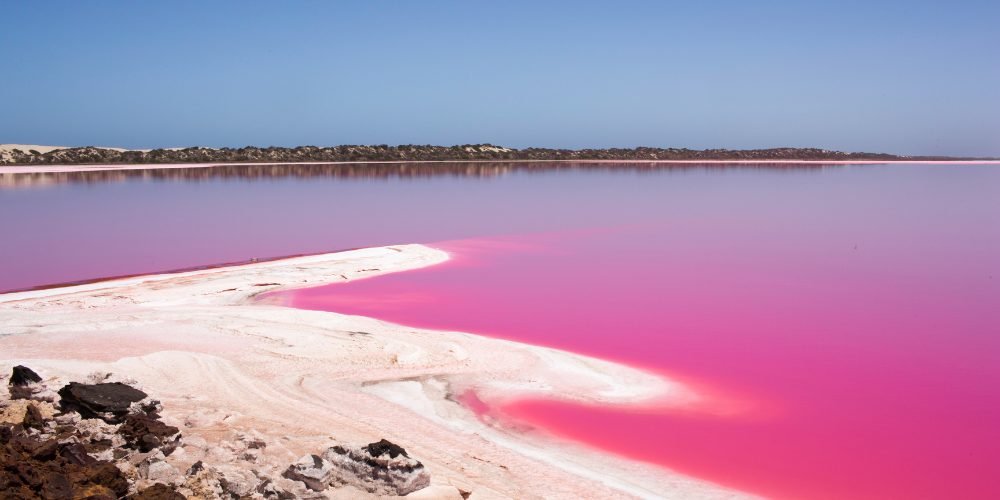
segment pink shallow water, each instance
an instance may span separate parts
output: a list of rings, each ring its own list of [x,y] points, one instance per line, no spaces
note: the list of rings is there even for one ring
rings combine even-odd
[[[860,218],[848,208],[841,217],[808,202],[801,210],[773,210],[590,230],[446,242],[436,245],[453,253],[454,261],[435,267],[351,283],[297,291],[290,295],[293,306],[365,315],[416,326],[463,330],[570,350],[627,363],[677,377],[713,395],[708,405],[688,409],[591,407],[554,400],[521,400],[496,409],[502,415],[558,436],[745,490],[781,498],[996,498],[1000,493],[1000,392],[1000,317],[996,233],[987,226],[926,226],[927,220],[903,211]]]
[[[291,294],[296,306],[369,315],[406,324],[464,330],[555,347],[623,362],[676,377],[711,396],[708,404],[676,412],[663,407],[595,408],[553,401],[482,402],[485,409],[547,433],[754,492],[788,498],[1000,498],[1000,293],[1000,168],[985,165],[799,166],[592,167],[564,164],[548,169],[505,164],[267,169],[249,176],[244,168],[183,171],[54,176],[0,175],[0,255],[0,290],[230,261],[398,243],[440,241],[456,258],[443,266]]]

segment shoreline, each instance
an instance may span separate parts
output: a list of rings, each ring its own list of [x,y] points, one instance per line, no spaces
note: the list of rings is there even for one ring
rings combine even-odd
[[[632,404],[656,398],[682,405],[696,401],[699,396],[682,384],[621,365],[563,351],[463,333],[410,328],[369,318],[289,308],[259,298],[266,292],[348,281],[437,264],[449,258],[445,252],[420,245],[400,245],[290,258],[232,266],[116,279],[65,287],[0,294],[0,371],[23,362],[62,382],[98,371],[130,376],[164,404],[164,419],[181,428],[186,438],[218,445],[240,433],[259,433],[269,444],[265,464],[280,466],[330,444],[331,439],[352,444],[386,438],[401,444],[429,468],[432,492],[453,497],[457,491],[472,492],[470,498],[582,497],[749,498],[753,496],[681,474],[539,435],[512,431],[455,402],[470,390],[489,401],[527,396],[560,398],[595,404]],[[200,450],[194,449],[169,458],[179,467],[188,467]]]
[[[885,164],[1000,165],[1000,160],[804,160],[786,159],[764,160],[645,160],[639,159],[617,160],[591,160],[569,159],[543,160],[416,160],[311,162],[249,162],[134,164],[80,164],[58,165],[0,165],[0,174],[32,174],[101,171],[175,169],[206,168],[232,166],[302,165],[340,165],[462,163],[564,163],[597,164],[633,163],[637,164],[690,165],[708,164],[717,165],[797,164],[808,165],[874,165]]]
[[[230,268],[259,263],[265,263],[305,257],[311,257],[328,254],[340,253],[357,250],[356,247],[333,251],[257,258],[213,264],[183,267],[163,270],[147,273],[134,273],[67,281],[43,284],[24,288],[18,288],[6,290],[0,290],[0,298],[6,294],[43,291],[48,290],[118,281],[155,276],[173,275],[224,268]]]

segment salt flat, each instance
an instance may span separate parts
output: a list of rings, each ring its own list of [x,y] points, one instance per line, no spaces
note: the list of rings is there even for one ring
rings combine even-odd
[[[457,404],[456,399],[471,388],[486,401],[529,395],[548,395],[597,404],[625,404],[656,399],[667,404],[685,405],[697,401],[699,396],[681,384],[620,365],[556,350],[461,333],[414,329],[369,318],[288,308],[258,298],[267,291],[348,281],[432,265],[449,259],[445,252],[421,245],[401,245],[295,258],[230,267],[123,279],[82,285],[0,295],[0,371],[8,373],[13,365],[26,364],[38,370],[52,387],[99,372],[133,380],[164,405],[164,419],[180,427],[189,445],[167,459],[182,470],[198,459],[236,460],[213,452],[238,434],[253,433],[269,443],[256,468],[280,470],[298,457],[338,443],[360,444],[383,438],[399,443],[428,467],[433,485],[411,497],[459,498],[459,491],[471,492],[471,498],[744,498],[748,495],[663,469],[620,459],[532,433],[514,432]]]

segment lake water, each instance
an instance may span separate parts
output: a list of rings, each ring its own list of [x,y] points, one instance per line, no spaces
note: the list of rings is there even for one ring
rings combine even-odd
[[[422,242],[450,251],[454,259],[437,267],[290,293],[294,306],[368,315],[408,325],[461,330],[559,348],[625,363],[681,379],[709,396],[703,404],[689,408],[596,408],[552,400],[519,401],[493,408],[502,417],[553,435],[760,494],[786,498],[998,498],[1000,490],[1000,286],[1000,167],[980,165],[917,165],[618,168],[572,166],[523,168],[478,164],[436,169],[414,166],[397,176],[397,167],[281,169],[246,175],[201,169],[170,174],[110,174],[21,177],[0,176],[5,243],[0,249],[0,289],[382,244]]]

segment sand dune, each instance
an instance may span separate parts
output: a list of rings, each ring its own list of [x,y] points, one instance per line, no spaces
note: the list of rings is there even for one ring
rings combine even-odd
[[[360,317],[288,308],[254,299],[265,291],[346,281],[431,265],[448,259],[446,253],[417,244],[361,250],[175,274],[147,276],[70,287],[0,295],[0,370],[6,374],[14,364],[27,364],[58,385],[100,371],[131,378],[165,405],[164,419],[176,422],[190,443],[202,443],[201,454],[243,432],[259,434],[270,443],[259,467],[282,468],[303,454],[317,452],[334,443],[366,443],[383,437],[401,444],[430,470],[433,487],[411,496],[455,498],[459,490],[472,493],[471,498],[744,498],[748,495],[656,467],[627,461],[534,434],[517,432],[482,419],[454,401],[457,395],[472,388],[487,401],[527,394],[549,394],[593,403],[622,404],[655,397],[683,406],[699,397],[681,384],[622,366],[565,352],[461,333],[420,330]],[[194,445],[168,459],[185,468],[199,456]]]

